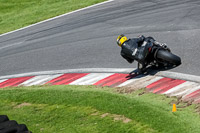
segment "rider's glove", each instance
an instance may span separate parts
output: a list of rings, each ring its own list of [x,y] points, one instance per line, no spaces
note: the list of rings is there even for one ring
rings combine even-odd
[[[164,48],[167,48],[167,44],[165,43],[161,43],[160,46]]]
[[[158,45],[164,48],[167,48],[167,44],[165,43],[160,43],[156,41],[154,42],[157,46]]]

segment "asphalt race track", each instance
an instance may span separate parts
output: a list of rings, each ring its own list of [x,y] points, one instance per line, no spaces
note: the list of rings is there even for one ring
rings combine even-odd
[[[137,63],[130,64],[120,57],[120,49],[115,42],[118,35],[122,33],[126,34],[129,37],[135,37],[142,34],[146,36],[153,36],[158,41],[167,43],[173,52],[182,58],[182,65],[169,71],[172,71],[196,75],[200,76],[199,66],[200,58],[199,50],[200,51],[200,1],[198,0],[135,0],[114,0],[114,1],[78,12],[24,29],[7,35],[0,36],[0,76],[23,73],[30,72],[83,68],[135,68]]]

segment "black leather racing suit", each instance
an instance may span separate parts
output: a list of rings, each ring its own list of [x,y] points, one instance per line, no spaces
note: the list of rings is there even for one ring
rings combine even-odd
[[[121,56],[126,59],[129,63],[131,63],[135,60],[141,63],[143,63],[145,59],[147,51],[146,47],[142,47],[143,42],[146,40],[155,41],[152,37],[147,37],[147,38],[143,36],[141,36],[137,38],[130,39],[123,43],[121,47],[122,48],[121,51]]]

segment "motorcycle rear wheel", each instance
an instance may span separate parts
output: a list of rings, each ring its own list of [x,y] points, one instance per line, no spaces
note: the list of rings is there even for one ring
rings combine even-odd
[[[176,55],[175,55],[170,52],[166,50],[160,49],[157,53],[156,57],[159,59],[160,59],[165,62],[175,65],[180,65],[181,63],[181,58]]]

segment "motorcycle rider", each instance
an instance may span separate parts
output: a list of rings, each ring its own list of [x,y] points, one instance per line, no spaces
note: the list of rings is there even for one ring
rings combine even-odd
[[[148,53],[148,50],[151,50],[147,48],[147,45],[152,45],[150,44],[159,45],[163,47],[167,47],[166,44],[162,44],[156,41],[155,40],[153,37],[146,37],[142,35],[136,38],[128,39],[125,35],[121,34],[123,35],[119,35],[117,39],[117,43],[121,48],[121,56],[126,59],[129,63],[133,63],[135,59],[136,60],[140,66],[138,64],[138,70],[140,73],[145,71],[146,67],[147,63],[146,65],[145,59]],[[150,41],[151,43],[146,43]]]

